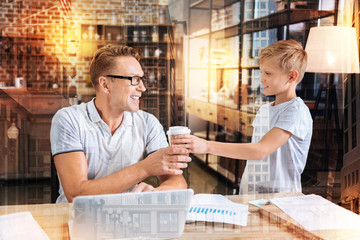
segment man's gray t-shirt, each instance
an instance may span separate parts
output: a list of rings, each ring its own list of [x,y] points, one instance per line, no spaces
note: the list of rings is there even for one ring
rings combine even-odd
[[[141,110],[133,113],[129,112],[124,112],[124,117],[122,123],[112,136],[108,125],[101,119],[92,98],[90,102],[63,108],[58,111],[54,116],[52,120],[51,131],[50,135],[52,156],[59,154],[80,151],[84,152],[88,166],[88,179],[91,180],[107,176],[136,163],[142,160],[144,156],[160,149],[168,146],[165,134],[162,126],[154,116]],[[67,201],[60,183],[59,197],[56,203],[67,202]]]

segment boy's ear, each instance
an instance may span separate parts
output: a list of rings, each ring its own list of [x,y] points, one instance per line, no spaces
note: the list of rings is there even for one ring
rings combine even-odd
[[[289,82],[297,81],[297,80],[299,76],[299,72],[296,70],[291,70],[289,80]]]

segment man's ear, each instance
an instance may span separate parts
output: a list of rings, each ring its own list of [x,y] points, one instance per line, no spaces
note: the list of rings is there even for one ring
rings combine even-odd
[[[99,88],[106,93],[109,93],[110,92],[108,82],[106,78],[104,77],[99,77]]]
[[[299,76],[299,72],[296,70],[291,70],[290,73],[289,82],[294,82],[294,81],[296,82]]]

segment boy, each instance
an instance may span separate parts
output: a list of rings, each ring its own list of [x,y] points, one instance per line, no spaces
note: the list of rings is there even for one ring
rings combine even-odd
[[[224,143],[204,140],[191,135],[182,135],[172,142],[188,148],[191,153],[207,153],[237,159],[249,159],[242,178],[240,189],[240,193],[248,193],[301,192],[301,175],[305,166],[312,134],[312,119],[309,110],[301,98],[296,96],[296,87],[303,78],[307,62],[307,54],[299,42],[292,40],[281,40],[263,49],[259,56],[259,64],[261,72],[261,82],[266,96],[275,95],[275,101],[264,105],[259,110],[253,122],[254,129],[251,143]]]

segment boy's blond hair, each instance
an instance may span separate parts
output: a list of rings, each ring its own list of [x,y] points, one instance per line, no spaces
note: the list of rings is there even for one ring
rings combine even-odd
[[[140,61],[140,56],[137,51],[133,48],[128,46],[116,45],[109,44],[99,49],[95,52],[93,57],[90,63],[90,75],[91,81],[95,89],[99,88],[98,87],[98,80],[101,75],[105,73],[109,74],[109,73],[115,66],[115,58],[121,56],[132,56],[138,61]]]
[[[292,70],[296,70],[300,73],[297,82],[298,84],[302,79],[306,70],[307,62],[307,53],[303,48],[301,43],[294,40],[280,40],[262,49],[260,53],[258,59],[260,65],[265,59],[273,57],[278,59],[278,63],[280,68],[285,72],[289,72]]]

